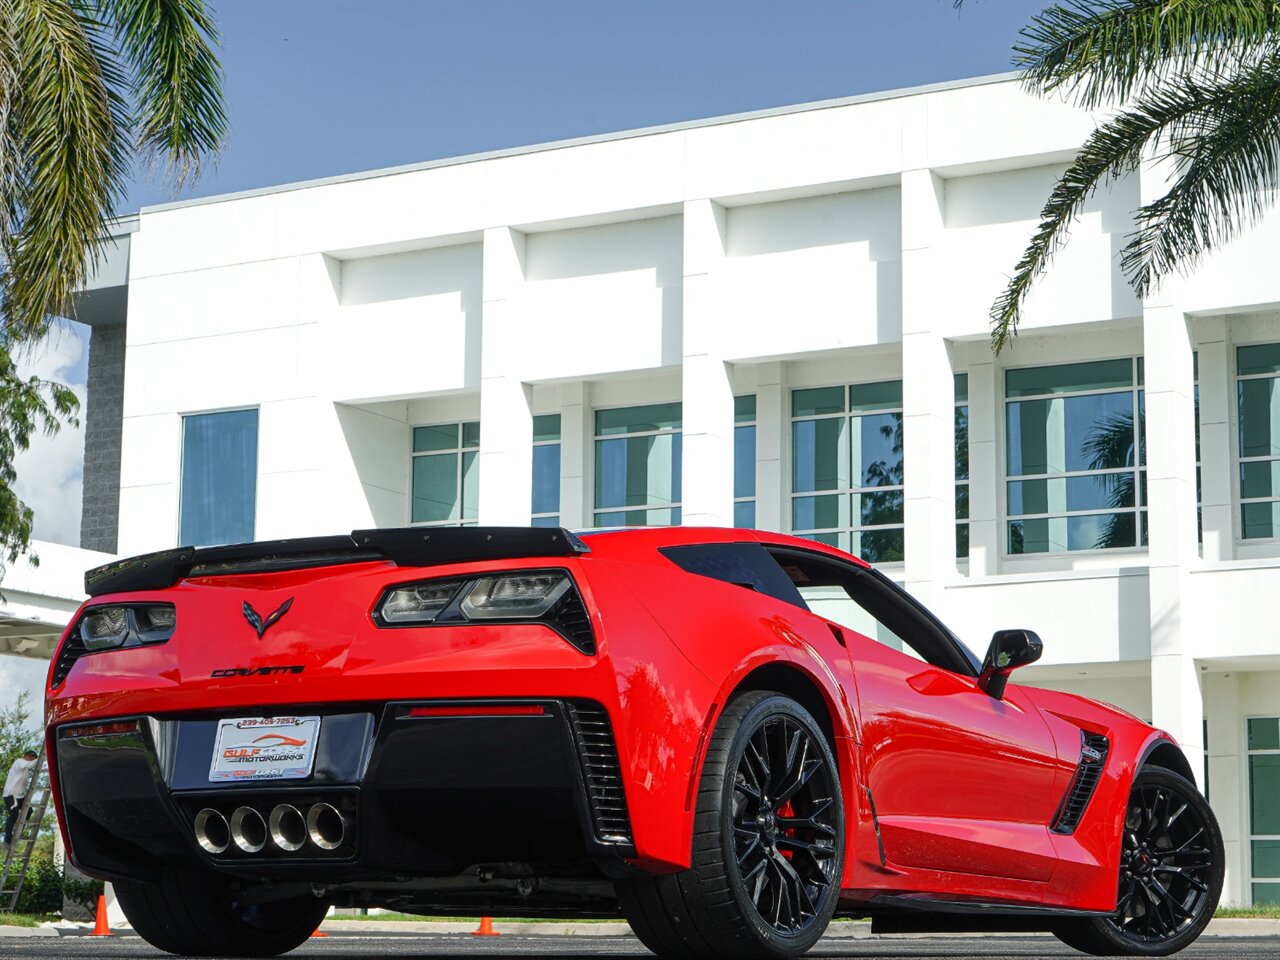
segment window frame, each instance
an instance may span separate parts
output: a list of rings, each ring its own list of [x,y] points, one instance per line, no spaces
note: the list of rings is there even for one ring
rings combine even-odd
[[[758,398],[756,393],[735,395],[734,438],[733,451],[735,479],[737,470],[737,440],[739,429],[751,428],[754,432],[753,443],[756,453],[751,465],[754,472],[759,461],[758,444],[759,437],[758,428]],[[738,496],[735,486],[733,501],[734,507],[733,521],[735,529],[757,529],[758,516],[757,512],[758,502],[759,484],[753,473],[753,484],[754,492],[748,496]],[[737,523],[737,508],[740,503],[752,505],[752,525],[740,528]],[[749,420],[738,420],[737,402],[748,398],[752,399],[752,412]]]
[[[408,525],[415,527],[471,527],[479,525],[478,496],[478,478],[477,489],[476,519],[465,519],[465,473],[463,463],[463,454],[474,451],[476,455],[476,471],[480,468],[479,458],[480,444],[479,437],[480,423],[478,419],[450,420],[411,424],[409,432],[409,454],[407,492],[407,509]],[[456,457],[455,474],[456,482],[458,519],[441,521],[414,521],[413,516],[414,486],[414,465],[419,458],[452,455]],[[440,427],[457,426],[457,445],[453,448],[418,452],[413,450],[413,435],[418,428]],[[466,426],[474,423],[477,428],[477,442],[475,446],[465,445]]]
[[[600,468],[598,455],[599,443],[604,440],[632,439],[638,437],[670,435],[678,437],[681,444],[683,439],[683,404],[681,400],[655,400],[650,402],[609,404],[591,408],[591,472],[588,499],[591,505],[589,511],[591,519],[590,529],[597,530],[624,529],[632,525],[602,525],[599,521],[599,514],[624,513],[635,511],[669,510],[673,512],[673,522],[668,526],[680,526],[683,521],[683,450],[681,450],[681,469],[673,472],[673,478],[680,483],[681,500],[667,504],[654,504],[650,501],[643,505],[615,507],[599,507],[596,502]],[[680,407],[680,426],[651,430],[600,435],[598,414],[604,411],[642,408],[675,404]]]
[[[1280,495],[1261,498],[1244,498],[1242,464],[1247,463],[1280,461],[1280,456],[1264,456],[1244,457],[1241,443],[1242,415],[1240,396],[1240,384],[1245,381],[1274,379],[1280,382],[1280,373],[1265,373],[1241,375],[1239,371],[1239,351],[1243,348],[1276,344],[1276,340],[1258,340],[1249,342],[1231,344],[1231,378],[1232,392],[1231,413],[1232,433],[1231,442],[1234,458],[1232,485],[1234,497],[1233,512],[1233,529],[1234,539],[1238,547],[1247,548],[1280,544],[1280,532],[1275,536],[1267,538],[1245,538],[1244,533],[1244,504],[1249,503],[1280,503]]]
[[[999,433],[1001,465],[999,498],[1001,511],[1000,555],[1002,560],[1017,563],[1024,561],[1057,561],[1082,558],[1143,554],[1149,550],[1144,538],[1147,516],[1147,504],[1143,494],[1147,470],[1145,455],[1145,398],[1144,355],[1136,352],[1128,354],[1070,359],[1001,368],[999,423]],[[1009,404],[1042,399],[1064,399],[1125,393],[1130,393],[1134,432],[1134,464],[1129,467],[1014,475],[1010,473]],[[1047,481],[1120,474],[1135,474],[1134,503],[1132,507],[1067,510],[1051,513],[1011,513],[1009,491],[1010,483],[1043,480]],[[1133,512],[1135,519],[1135,545],[1119,547],[1092,547],[1074,550],[1022,552],[1016,553],[1010,550],[1011,523],[1019,520],[1062,519],[1083,516],[1100,516]],[[1129,386],[1046,393],[1028,396],[1009,397],[1008,374],[1014,371],[1109,362],[1128,359],[1132,377]]]
[[[1273,714],[1245,714],[1242,729],[1245,761],[1244,768],[1245,781],[1243,795],[1245,809],[1246,829],[1244,835],[1245,856],[1247,864],[1245,874],[1249,887],[1249,900],[1253,903],[1253,886],[1257,883],[1280,883],[1280,878],[1256,877],[1254,873],[1253,840],[1271,840],[1280,841],[1280,834],[1255,834],[1252,813],[1252,774],[1250,758],[1259,755],[1280,756],[1280,748],[1251,749],[1249,746],[1248,731],[1250,720],[1275,720],[1280,727],[1280,716]]]
[[[260,474],[262,431],[261,404],[249,404],[230,407],[183,412],[179,414],[180,424],[178,452],[178,469],[177,504],[175,521],[176,545],[183,546],[182,527],[183,493],[186,470],[186,427],[188,417],[196,417],[254,411],[257,417],[254,453],[255,458],[253,476],[254,489],[253,494],[253,533],[250,539],[256,539],[257,522],[259,510],[260,485],[258,481]]]
[[[787,490],[785,508],[785,528],[788,533],[857,555],[853,549],[853,534],[898,530],[903,534],[903,560],[869,561],[900,566],[905,563],[905,485],[906,459],[904,402],[900,399],[896,407],[858,413],[852,409],[852,392],[853,388],[885,383],[898,383],[900,391],[904,384],[903,376],[886,378],[789,387],[787,391],[787,421],[789,429],[785,442],[786,452],[785,466]],[[900,418],[904,439],[902,458],[904,483],[870,487],[854,483],[852,432],[852,420],[856,417],[873,416],[894,413]],[[795,490],[795,432],[797,423],[842,419],[846,422],[841,434],[837,454],[846,474],[846,485],[827,490],[799,491]],[[796,499],[835,496],[843,498],[849,522],[846,526],[798,531],[794,526]],[[852,496],[896,492],[901,493],[903,501],[903,521],[897,524],[864,525],[854,522]],[[843,412],[795,416],[796,392],[837,388],[843,391]],[[831,544],[816,538],[834,533],[837,543]]]

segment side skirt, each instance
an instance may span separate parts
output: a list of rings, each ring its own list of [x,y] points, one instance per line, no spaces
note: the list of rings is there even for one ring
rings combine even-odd
[[[976,900],[949,900],[912,896],[878,895],[865,903],[862,914],[872,917],[872,933],[1034,932],[1048,932],[1057,921],[1075,917],[1108,916],[1106,912],[1090,911]],[[842,909],[840,913],[851,913],[855,911]]]

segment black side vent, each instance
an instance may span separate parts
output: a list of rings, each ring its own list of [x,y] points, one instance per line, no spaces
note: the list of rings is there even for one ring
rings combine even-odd
[[[87,652],[80,639],[78,630],[74,630],[67,638],[60,648],[53,671],[51,679],[51,688],[58,688],[67,678],[77,660]]]
[[[609,718],[603,707],[591,701],[574,701],[568,705],[596,837],[600,843],[615,845],[632,845],[633,838],[622,780],[619,759]]]
[[[573,646],[586,655],[594,655],[596,651],[595,638],[589,615],[577,589],[571,588],[548,614],[547,619]]]
[[[1080,759],[1051,829],[1058,834],[1070,834],[1074,832],[1099,782],[1109,749],[1109,741],[1105,736],[1082,731]]]

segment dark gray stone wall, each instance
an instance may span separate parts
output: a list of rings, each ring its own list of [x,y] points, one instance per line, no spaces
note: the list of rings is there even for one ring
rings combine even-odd
[[[87,396],[85,404],[85,443],[80,544],[83,548],[113,553],[117,551],[125,354],[125,324],[92,327],[89,349]]]

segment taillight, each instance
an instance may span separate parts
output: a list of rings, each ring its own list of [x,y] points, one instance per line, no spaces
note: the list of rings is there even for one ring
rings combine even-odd
[[[113,650],[159,644],[168,641],[176,631],[176,607],[168,603],[97,604],[85,609],[69,631],[59,651],[51,677],[51,687],[57,687],[65,680],[75,662],[82,656]]]
[[[447,578],[397,585],[386,590],[375,607],[373,619],[381,627],[442,626],[476,622],[540,623],[552,628],[583,653],[595,654],[595,640],[589,617],[580,595],[567,571],[554,569],[495,573],[458,578]]]

